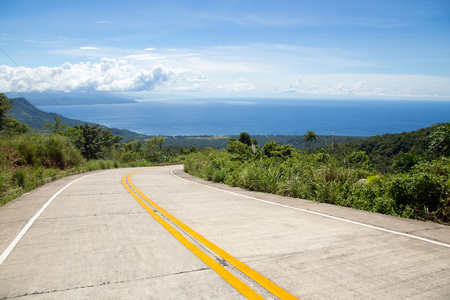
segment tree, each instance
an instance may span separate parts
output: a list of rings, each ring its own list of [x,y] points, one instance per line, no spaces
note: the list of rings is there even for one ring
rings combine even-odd
[[[7,134],[12,135],[25,133],[29,131],[29,126],[14,119],[10,117],[10,111],[13,107],[14,100],[8,98],[5,94],[0,93],[0,131],[5,130]]]
[[[165,142],[165,139],[162,137],[153,137],[149,140],[147,140],[145,145],[144,152],[145,158],[151,161],[156,162],[160,162],[162,159],[163,155],[162,150],[162,146]]]
[[[9,99],[5,94],[1,93],[0,94],[0,131],[6,128],[6,124],[11,120],[8,116],[10,111],[13,107],[13,99]]]
[[[122,151],[121,156],[121,160],[124,162],[129,162],[136,161],[142,158],[143,146],[144,145],[142,141],[136,140],[131,140],[133,141],[128,141],[121,145],[121,149]]]
[[[354,151],[347,155],[344,160],[344,164],[348,166],[349,168],[362,169],[367,169],[371,168],[370,160],[369,158],[364,151],[358,150],[360,151]]]
[[[76,139],[74,142],[77,148],[80,149],[83,155],[87,159],[96,159],[104,157],[107,153],[108,150],[111,150],[117,146],[119,142],[124,137],[113,135],[109,129],[102,130],[99,126],[99,124],[92,126],[85,124],[83,125],[77,125],[72,128],[74,129],[68,128],[67,132],[70,131],[69,135]]]
[[[413,153],[399,153],[395,158],[392,164],[392,167],[393,171],[397,173],[406,172],[410,171],[412,167],[420,162],[421,160],[419,156]]]
[[[318,137],[314,131],[308,130],[307,133],[304,134],[304,140],[307,142],[309,142],[309,152],[311,152],[311,148],[312,142],[317,140],[318,138]]]
[[[29,126],[26,124],[18,121],[12,118],[6,118],[5,126],[8,133],[13,135],[16,134],[20,134],[27,133],[29,130]]]
[[[62,123],[61,119],[58,117],[53,116],[54,124],[50,123],[47,123],[43,125],[44,128],[52,132],[53,133],[55,133],[63,135],[66,130],[68,127],[68,125],[64,123]]]
[[[240,135],[238,139],[241,143],[248,145],[246,146],[250,146],[252,145],[252,141],[250,135],[248,133],[244,132],[243,132],[241,133],[240,134]]]
[[[435,126],[434,132],[430,135],[431,142],[430,143],[430,149],[433,154],[438,157],[439,156],[446,156],[446,157],[450,156],[450,123],[446,123],[441,125]]]
[[[234,139],[229,139],[228,142],[227,148],[228,152],[233,153],[240,155],[246,155],[251,153],[251,151],[250,147],[246,144],[240,141],[238,141]]]
[[[268,157],[277,157],[286,159],[287,158],[292,156],[295,151],[293,147],[290,145],[279,145],[279,143],[275,141],[271,141],[267,143],[266,143],[262,149],[263,154]]]

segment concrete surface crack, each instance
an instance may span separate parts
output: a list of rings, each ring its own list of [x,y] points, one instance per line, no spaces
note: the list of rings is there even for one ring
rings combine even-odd
[[[113,281],[113,282],[109,281],[105,281],[101,283],[97,284],[88,285],[72,287],[70,288],[50,290],[51,291],[37,291],[9,297],[0,298],[0,300],[7,299],[12,299],[30,296],[50,294],[60,292],[76,290],[81,289],[91,288],[109,285],[116,284],[122,284],[124,283],[140,281],[152,279],[179,275],[184,274],[192,273],[202,271],[209,270],[211,269],[208,267],[201,268],[192,270],[182,271],[174,273],[167,274],[155,276],[152,276],[140,278],[128,280]]]
[[[404,233],[408,234],[411,234],[419,232],[428,231],[434,230],[442,228],[443,227],[434,227],[432,228],[428,228],[424,229],[414,230],[406,232]]]

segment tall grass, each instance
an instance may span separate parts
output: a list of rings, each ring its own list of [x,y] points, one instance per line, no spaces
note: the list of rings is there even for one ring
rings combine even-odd
[[[381,175],[372,169],[369,164],[349,165],[347,160],[340,161],[322,153],[309,155],[297,153],[288,157],[247,157],[231,154],[224,150],[205,153],[197,153],[188,157],[184,165],[185,171],[193,175],[204,179],[240,187],[251,190],[277,194],[328,203],[402,217],[423,219],[450,224],[450,158],[444,158],[430,162],[425,162],[417,165],[408,172],[397,174],[391,174]],[[359,180],[368,178],[365,182]]]
[[[0,135],[0,206],[28,191],[56,179],[73,174],[89,171],[125,167],[151,166],[155,164],[142,159],[126,162],[115,159],[91,160],[87,161],[83,158],[80,152],[67,137],[54,134],[52,135],[30,134],[8,136]]]

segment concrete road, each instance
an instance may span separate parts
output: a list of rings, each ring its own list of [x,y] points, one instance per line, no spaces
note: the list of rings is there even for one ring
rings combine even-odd
[[[386,216],[302,200],[246,191],[200,180],[183,173],[181,166],[153,168],[136,173],[129,178],[136,188],[178,220],[277,286],[300,299],[450,299],[450,228],[446,226]],[[73,176],[50,183],[0,208],[0,253],[4,259],[0,267],[0,298],[62,299],[243,299],[242,294],[196,255],[182,244],[142,207],[121,183],[122,176],[137,169],[116,169]],[[195,244],[264,298],[277,298],[223,259],[187,236]],[[50,199],[50,203],[34,221],[12,250],[10,246],[36,214]]]

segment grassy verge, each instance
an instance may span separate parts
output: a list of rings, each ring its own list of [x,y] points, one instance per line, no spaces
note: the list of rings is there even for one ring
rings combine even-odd
[[[208,180],[252,190],[317,201],[385,214],[408,218],[432,221],[450,225],[450,158],[443,158],[429,162],[420,163],[407,172],[391,174],[381,174],[371,168],[366,159],[358,153],[343,159],[335,159],[327,154],[322,153],[310,155],[298,152],[284,157],[242,156],[225,151],[213,151],[192,154],[188,157],[184,165],[185,171],[195,176]]]
[[[27,134],[12,136],[0,136],[0,207],[23,194],[49,182],[66,176],[96,170],[128,167],[149,166],[153,166],[157,164],[143,159],[139,159],[134,161],[124,162],[117,159],[101,159],[88,161],[81,156],[80,152],[67,137],[56,135],[43,135],[30,133],[32,134]]]

